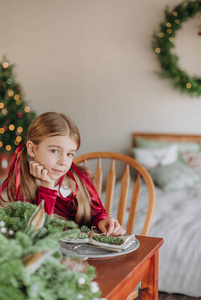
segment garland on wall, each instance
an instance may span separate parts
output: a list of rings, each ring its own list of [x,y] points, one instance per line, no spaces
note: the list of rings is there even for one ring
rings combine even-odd
[[[165,19],[160,25],[160,29],[158,34],[154,33],[153,38],[152,46],[156,54],[162,68],[162,70],[159,75],[166,78],[169,78],[174,87],[177,88],[186,93],[197,96],[197,97],[201,95],[201,77],[191,76],[185,71],[180,68],[179,63],[179,57],[171,51],[175,47],[174,42],[177,30],[181,29],[182,23],[186,21],[190,18],[193,18],[197,13],[201,11],[201,1],[185,1],[178,5],[170,12],[166,7],[165,14]]]

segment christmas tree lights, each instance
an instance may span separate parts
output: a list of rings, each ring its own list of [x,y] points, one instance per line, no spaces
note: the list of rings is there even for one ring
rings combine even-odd
[[[24,97],[20,84],[15,81],[15,77],[13,71],[14,65],[9,63],[6,57],[4,56],[0,65],[0,153],[7,152],[13,152],[20,143],[25,141],[26,137],[27,130],[30,124],[35,117],[35,113],[31,111],[30,107],[27,104],[23,97]]]

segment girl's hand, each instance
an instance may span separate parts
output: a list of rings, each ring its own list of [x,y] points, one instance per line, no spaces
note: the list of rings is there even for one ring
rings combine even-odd
[[[30,174],[40,181],[41,182],[41,186],[48,187],[46,188],[54,189],[54,180],[51,179],[48,175],[48,170],[44,168],[41,164],[35,161],[31,161],[30,163],[29,161]]]
[[[126,232],[119,223],[118,220],[115,219],[111,217],[108,217],[108,218],[101,220],[98,224],[98,229],[108,236],[110,235],[117,236],[123,235]]]

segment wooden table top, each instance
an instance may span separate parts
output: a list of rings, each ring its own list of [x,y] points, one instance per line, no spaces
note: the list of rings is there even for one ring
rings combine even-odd
[[[148,265],[151,258],[158,250],[162,246],[163,242],[163,238],[148,237],[140,236],[136,236],[136,237],[140,243],[140,245],[138,249],[130,253],[123,255],[105,258],[92,258],[88,259],[88,263],[92,265],[96,268],[97,275],[96,280],[102,293],[102,297],[110,298],[110,295],[117,294],[124,289],[132,291],[132,290],[143,278],[148,272]],[[132,278],[132,282],[129,283],[129,280]]]

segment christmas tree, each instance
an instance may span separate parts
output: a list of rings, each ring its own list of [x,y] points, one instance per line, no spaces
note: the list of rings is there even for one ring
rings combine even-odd
[[[0,153],[6,152],[7,153],[12,153],[20,143],[25,141],[26,137],[27,129],[29,125],[35,117],[35,113],[31,112],[30,108],[26,103],[23,98],[22,88],[21,88],[20,84],[15,81],[15,76],[13,72],[14,65],[9,63],[5,56],[4,56],[0,65]]]

